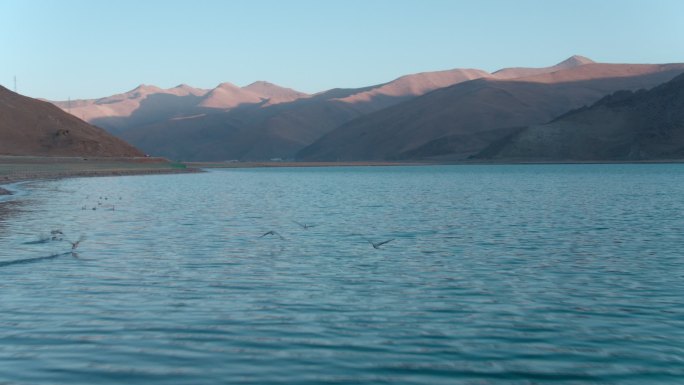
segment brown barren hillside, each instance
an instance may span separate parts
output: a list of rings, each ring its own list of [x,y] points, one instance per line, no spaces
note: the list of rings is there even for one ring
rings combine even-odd
[[[0,155],[70,156],[136,157],[143,155],[139,150],[99,128],[93,126],[73,116],[68,114],[52,104],[20,95],[0,86]]]
[[[373,111],[396,104],[399,102],[413,98],[434,90],[470,80],[482,78],[491,77],[489,73],[481,70],[473,69],[454,69],[451,70],[419,73],[403,76],[388,83],[373,87],[369,90],[356,93],[352,95],[338,99],[343,102],[354,104],[368,104],[364,109],[368,111]]]
[[[130,91],[116,95],[95,99],[64,101],[56,101],[52,103],[68,112],[90,123],[103,127],[113,133],[118,133],[129,128],[206,113],[219,113],[243,105],[269,105],[292,101],[309,95],[291,89],[260,81],[241,88],[230,83],[222,83],[210,90],[196,88],[183,84],[168,89],[164,89],[150,85],[141,85]]]
[[[292,101],[302,98],[308,97],[310,95],[288,88],[279,86],[275,84],[264,81],[257,81],[242,88],[242,89],[256,94],[268,99],[267,104],[274,104]]]
[[[141,85],[127,92],[98,99],[93,99],[51,102],[65,111],[92,124],[102,127],[113,133],[120,131],[132,125],[137,125],[169,119],[192,109],[203,99],[207,91],[183,84],[165,90],[155,86],[147,85]]]
[[[572,67],[567,69],[516,79],[522,81],[529,82],[553,84],[597,80],[595,79],[618,78],[629,78],[661,73],[676,73],[681,72],[684,68],[684,64],[680,63],[670,64],[626,64],[596,63],[592,62],[584,65]]]
[[[503,80],[527,77],[549,73],[593,63],[595,62],[590,59],[579,55],[575,55],[553,66],[547,67],[537,68],[515,67],[502,69],[493,73],[493,76]]]
[[[203,99],[197,106],[202,107],[220,109],[230,109],[243,104],[256,104],[266,101],[266,98],[251,91],[239,87],[231,83],[225,82],[220,84],[215,88],[206,94]]]

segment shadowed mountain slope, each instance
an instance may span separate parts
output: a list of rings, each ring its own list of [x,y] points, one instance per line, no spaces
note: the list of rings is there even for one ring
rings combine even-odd
[[[337,128],[298,153],[297,158],[304,161],[442,159],[455,160],[464,159],[481,151],[494,141],[498,140],[524,126],[544,123],[565,112],[594,102],[607,94],[622,89],[633,90],[652,87],[669,80],[684,71],[684,64],[658,65],[645,65],[589,63],[519,79],[503,80],[488,78],[475,80],[440,89],[400,104],[356,119]]]
[[[493,144],[482,152],[476,158],[525,161],[578,161],[684,159],[684,74],[672,80],[648,91],[619,91],[600,100],[590,107],[572,111],[547,124],[528,127],[510,137]]]
[[[129,157],[142,156],[143,154],[132,146],[102,130],[66,113],[52,104],[20,95],[0,86],[0,154],[5,155],[64,156],[106,156]]]
[[[293,157],[295,153],[341,123],[359,117],[362,113],[348,104],[333,100],[302,99],[289,103],[279,104],[265,108],[250,106],[241,107],[225,113],[210,113],[188,118],[179,118],[138,127],[121,132],[121,137],[155,154],[161,154],[172,159],[217,161],[234,159],[243,160],[266,160],[274,158],[288,159]]]
[[[120,94],[98,99],[62,101],[52,103],[64,110],[90,123],[102,127],[115,134],[131,126],[150,123],[191,112],[203,99],[207,91],[195,88],[183,84],[176,87],[165,90],[155,86],[141,85],[130,91]]]

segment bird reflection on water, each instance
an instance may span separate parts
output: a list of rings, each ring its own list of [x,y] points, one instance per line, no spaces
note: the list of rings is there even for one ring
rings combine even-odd
[[[13,265],[33,263],[38,262],[55,259],[61,257],[68,256],[70,255],[78,258],[78,254],[72,251],[40,257],[29,258],[13,260],[0,262],[0,267],[4,267]]]

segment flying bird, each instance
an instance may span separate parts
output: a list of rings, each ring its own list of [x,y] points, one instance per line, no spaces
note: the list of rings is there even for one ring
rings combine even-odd
[[[72,250],[75,250],[84,239],[85,241],[85,237],[83,236],[81,236],[77,241],[73,242],[67,240],[67,242],[71,244],[72,246]]]
[[[315,227],[315,225],[305,224],[307,223],[302,223],[293,220],[292,222],[298,225],[304,229],[306,230],[310,228]]]
[[[281,240],[285,240],[285,238],[277,232],[272,230],[265,233],[258,238],[260,238],[264,237],[268,235],[271,235],[279,237]]]
[[[379,249],[381,246],[386,244],[394,240],[394,238],[378,242],[374,242],[371,240],[362,236],[362,238],[368,242],[370,244],[371,244],[374,249]],[[355,235],[359,235],[357,234],[352,234]]]
[[[391,239],[387,240],[379,242],[373,242],[369,240],[368,241],[373,247],[375,249],[379,249],[380,247],[381,246],[390,242],[394,240],[395,239]]]

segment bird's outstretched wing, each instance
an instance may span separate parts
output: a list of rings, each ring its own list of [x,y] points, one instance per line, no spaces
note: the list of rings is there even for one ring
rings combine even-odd
[[[375,244],[373,244],[377,247],[379,247],[390,242],[394,240],[394,238],[392,239],[387,240],[380,242],[379,242]]]
[[[355,234],[351,234],[351,236],[358,236],[370,244],[374,247],[376,247],[376,243],[374,242],[370,239],[366,237],[361,234],[353,233]]]
[[[375,242],[361,234],[357,233],[351,233],[353,234],[349,234],[349,236],[358,236],[370,244],[373,248],[377,249],[381,246],[394,240],[394,238],[379,242]]]
[[[78,247],[80,243],[86,239],[87,238],[83,235],[81,235],[78,240],[73,242],[68,240],[66,241],[72,245],[72,250],[74,250]]]
[[[282,236],[282,235],[275,231],[271,230],[272,231],[269,231],[260,236],[260,238],[264,237],[268,235],[273,235],[278,237],[282,240],[286,239]]]
[[[306,229],[310,228],[315,227],[315,225],[311,225],[309,224],[303,223],[293,220],[291,221],[304,229]]]

